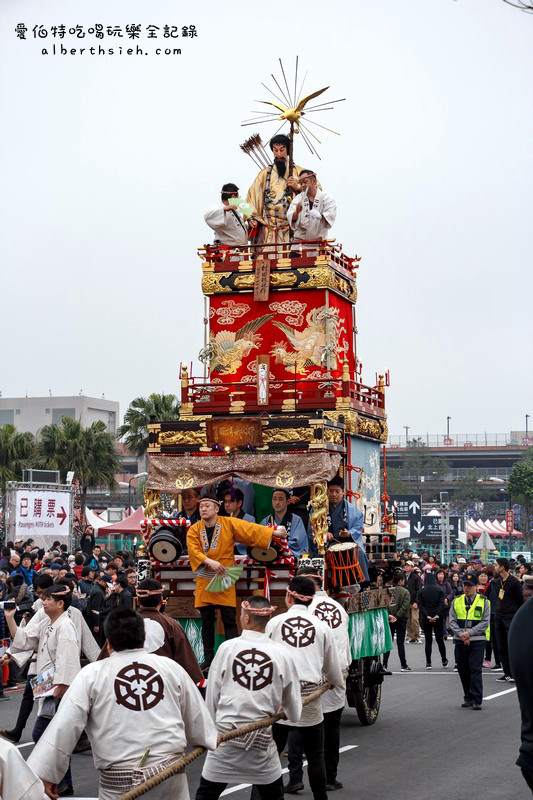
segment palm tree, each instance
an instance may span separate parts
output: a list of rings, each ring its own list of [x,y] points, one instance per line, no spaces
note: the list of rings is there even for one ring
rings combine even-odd
[[[22,469],[30,464],[35,451],[35,440],[33,434],[26,432],[22,433],[17,431],[13,425],[7,424],[0,428],[0,488],[3,493],[5,490],[5,485],[7,481],[13,481],[22,480]]]
[[[66,473],[73,470],[79,483],[81,495],[81,514],[85,512],[87,490],[91,487],[106,486],[112,489],[116,486],[115,475],[121,471],[121,460],[115,448],[115,436],[109,433],[103,421],[96,421],[86,428],[82,427],[81,422],[64,416],[60,425],[54,424],[43,427],[39,434],[37,453],[39,465],[43,468],[60,470],[62,480],[66,480]]]
[[[159,394],[153,393],[147,398],[140,397],[133,400],[125,413],[123,425],[119,427],[117,434],[118,438],[123,439],[130,451],[139,457],[145,456],[148,446],[148,425],[152,415],[158,422],[167,421],[174,421],[179,419],[179,408],[180,404],[176,396],[171,394]]]

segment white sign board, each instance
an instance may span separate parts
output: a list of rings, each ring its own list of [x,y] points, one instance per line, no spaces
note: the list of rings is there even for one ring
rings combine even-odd
[[[531,552],[529,551],[512,551],[511,556],[511,557],[515,559],[519,556],[523,556],[526,560],[528,562],[532,561],[531,560]]]
[[[15,526],[14,539],[21,539],[33,538],[37,540],[37,536],[69,537],[71,522],[70,514],[71,496],[70,492],[29,488],[16,490],[15,495],[16,499]]]
[[[496,550],[496,546],[490,536],[486,531],[483,531],[475,545],[473,550]]]

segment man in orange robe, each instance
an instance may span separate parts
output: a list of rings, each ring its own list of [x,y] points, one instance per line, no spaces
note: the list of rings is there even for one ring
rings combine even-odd
[[[199,505],[200,521],[191,526],[187,534],[187,545],[192,570],[196,573],[195,607],[199,609],[202,619],[202,637],[204,652],[204,660],[201,665],[202,670],[208,669],[214,657],[216,608],[220,611],[226,639],[238,636],[236,617],[236,592],[234,584],[220,592],[209,592],[206,587],[215,575],[223,575],[228,567],[234,565],[234,553],[235,543],[241,543],[249,547],[256,546],[267,549],[273,535],[273,530],[265,526],[252,523],[233,517],[218,517],[220,501],[214,493],[209,492],[200,499]],[[275,531],[276,538],[287,538],[287,532],[284,527],[278,526]]]

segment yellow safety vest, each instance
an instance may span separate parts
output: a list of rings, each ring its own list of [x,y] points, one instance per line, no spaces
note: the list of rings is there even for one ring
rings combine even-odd
[[[470,623],[477,623],[482,621],[484,615],[485,603],[489,600],[477,592],[475,597],[467,612],[466,605],[466,597],[464,593],[454,599],[454,609],[459,627],[466,629],[473,627]],[[485,635],[486,640],[490,640],[490,623],[486,630]]]

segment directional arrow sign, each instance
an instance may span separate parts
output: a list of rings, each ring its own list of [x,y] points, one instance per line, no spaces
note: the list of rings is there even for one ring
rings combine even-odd
[[[433,542],[441,540],[442,534],[442,522],[443,518],[440,516],[422,516],[421,520],[421,524],[412,528],[416,533],[417,538],[423,541]],[[450,539],[457,539],[459,531],[459,518],[456,516],[449,516],[449,523]]]
[[[67,514],[63,506],[61,506],[61,513],[58,512],[56,516],[60,521],[60,525],[62,525],[67,517]]]
[[[407,521],[412,526],[420,522],[421,514],[421,495],[395,495],[391,497],[391,505],[395,510],[397,521]]]

